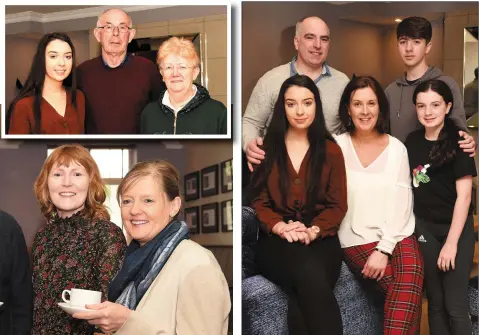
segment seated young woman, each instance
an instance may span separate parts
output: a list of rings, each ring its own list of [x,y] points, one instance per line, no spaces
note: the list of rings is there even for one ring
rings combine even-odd
[[[252,176],[252,204],[262,225],[258,243],[257,260],[259,270],[267,278],[281,287],[289,295],[288,318],[288,326],[290,335],[320,334],[337,335],[343,334],[341,317],[338,305],[332,290],[339,276],[342,254],[337,232],[340,224],[347,211],[346,177],[343,157],[340,148],[326,129],[319,92],[313,81],[307,76],[295,75],[284,82],[280,90],[271,122],[264,140],[264,150],[268,153],[263,163],[257,166]]]
[[[420,330],[421,306],[421,297],[424,273],[422,257],[420,253],[418,243],[413,235],[415,223],[413,211],[413,199],[407,151],[404,145],[397,139],[389,135],[389,108],[387,99],[379,83],[372,77],[362,76],[353,78],[346,87],[340,101],[339,116],[347,132],[335,138],[342,149],[346,165],[348,196],[348,211],[340,227],[338,234],[347,264],[358,276],[362,277],[385,294],[383,335],[418,335]]]

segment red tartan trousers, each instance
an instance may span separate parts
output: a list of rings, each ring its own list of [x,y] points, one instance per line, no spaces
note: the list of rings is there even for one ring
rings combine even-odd
[[[379,282],[374,279],[366,279],[379,286],[380,290],[385,292],[384,319],[383,335],[420,335],[421,303],[424,274],[424,268],[423,259],[418,244],[415,237],[411,236],[397,243],[395,248],[386,268],[384,277]],[[352,270],[359,274],[365,265],[368,258],[375,249],[378,242],[373,242],[368,244],[344,248],[345,260]]]

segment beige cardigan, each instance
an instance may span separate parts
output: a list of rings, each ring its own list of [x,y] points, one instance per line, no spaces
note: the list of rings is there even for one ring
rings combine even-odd
[[[132,311],[129,318],[116,334],[121,335],[214,335],[220,335],[227,334],[228,322],[228,316],[231,306],[228,286],[223,273],[217,261],[212,253],[191,240],[184,240],[178,245],[161,271],[139,303],[135,311]]]

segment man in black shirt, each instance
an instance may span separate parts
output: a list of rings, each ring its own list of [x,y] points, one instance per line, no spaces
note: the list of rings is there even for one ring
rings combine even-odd
[[[0,335],[24,335],[31,334],[33,308],[32,277],[29,258],[25,241],[22,230],[13,217],[0,210],[0,319]]]

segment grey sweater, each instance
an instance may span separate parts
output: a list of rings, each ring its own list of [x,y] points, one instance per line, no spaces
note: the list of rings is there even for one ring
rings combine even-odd
[[[271,121],[273,111],[281,86],[285,80],[289,78],[291,74],[290,69],[290,63],[279,66],[265,73],[258,81],[251,95],[245,112],[242,121],[242,132],[243,148],[244,150],[248,142],[257,137],[265,135],[265,130]],[[343,73],[334,69],[328,65],[331,76],[322,77],[316,84],[319,90],[326,126],[329,132],[333,134],[340,134],[342,128],[338,113],[340,99],[344,89],[349,81],[348,77]]]
[[[421,126],[418,120],[416,110],[412,99],[414,90],[421,82],[432,79],[436,79],[444,81],[450,88],[453,94],[454,102],[450,117],[458,128],[466,130],[466,121],[463,100],[458,85],[451,77],[444,75],[440,69],[433,67],[429,67],[423,77],[411,85],[407,83],[405,75],[389,85],[385,91],[387,97],[389,101],[391,134],[404,143],[409,133],[416,130]]]

